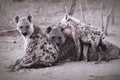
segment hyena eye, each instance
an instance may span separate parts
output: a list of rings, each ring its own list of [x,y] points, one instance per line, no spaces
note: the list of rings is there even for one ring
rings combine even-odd
[[[22,29],[22,26],[20,26],[20,29]]]
[[[61,37],[58,37],[58,39],[61,39]]]
[[[56,37],[52,36],[52,40],[53,39]]]
[[[61,31],[64,31],[64,28],[61,28]]]
[[[29,26],[26,26],[26,28],[29,28]]]
[[[70,21],[70,19],[66,20],[69,21]]]

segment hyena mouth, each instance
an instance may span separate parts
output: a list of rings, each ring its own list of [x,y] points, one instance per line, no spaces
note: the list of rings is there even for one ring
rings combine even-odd
[[[28,33],[24,32],[26,33],[21,33],[25,36],[27,36]]]

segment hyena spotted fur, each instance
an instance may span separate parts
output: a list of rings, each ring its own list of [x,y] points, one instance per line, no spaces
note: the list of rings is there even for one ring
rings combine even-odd
[[[76,56],[75,58],[76,54],[71,54],[73,53],[77,52],[76,51],[73,39],[71,37],[67,36],[66,36],[62,33],[62,29],[60,28],[58,28],[58,24],[54,24],[56,25],[52,25],[48,27],[46,33],[47,31],[47,35],[50,40],[52,40],[52,42],[58,46],[60,52],[59,59],[60,62],[63,62],[67,60],[76,60]]]
[[[54,45],[58,45],[57,46],[59,50],[60,55],[59,56],[59,61],[61,59],[62,55],[64,55],[63,51],[61,51],[62,45],[66,39],[64,35],[63,37],[63,34],[60,28],[57,27],[57,25],[52,25],[48,27],[47,27],[46,31],[47,37],[51,40]]]
[[[33,25],[33,17],[30,15],[26,16],[28,17],[23,17],[21,18],[18,16],[15,17],[15,22],[17,26],[17,28],[20,33],[23,37],[25,41],[25,51],[26,51],[25,55],[22,59],[18,59],[15,64],[11,67],[13,71],[18,70],[22,68],[38,67],[42,67],[51,66],[56,63],[57,60],[59,55],[59,51],[56,45],[52,43],[53,42],[49,39],[47,37],[44,32],[44,35],[38,26]]]
[[[85,44],[90,44],[95,53],[97,53],[98,57],[98,61],[96,61],[96,64],[101,62],[102,56],[103,51],[106,51],[106,45],[103,45],[103,41],[105,37],[104,33],[99,29],[96,27],[82,23],[78,20],[68,15],[65,15],[64,18],[63,18],[58,26],[60,28],[61,28],[62,31],[64,35],[66,35],[72,37],[75,43],[77,50],[77,60],[79,60],[81,53],[81,49],[80,47],[81,43],[84,43],[83,48],[83,54],[86,61],[88,61],[88,54],[89,46]],[[109,54],[106,54],[106,59],[108,62],[109,58]]]

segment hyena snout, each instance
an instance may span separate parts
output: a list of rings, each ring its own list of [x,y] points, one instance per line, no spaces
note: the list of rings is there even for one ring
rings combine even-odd
[[[56,43],[57,46],[60,46],[62,43],[62,37],[58,37],[52,36],[52,40]]]
[[[27,29],[21,29],[21,33],[23,36],[27,36],[29,34],[29,30]]]
[[[30,32],[31,34],[29,26],[26,26],[21,28],[20,26],[20,29],[23,36],[27,36]]]
[[[26,32],[21,33],[25,36],[27,36],[29,34]]]

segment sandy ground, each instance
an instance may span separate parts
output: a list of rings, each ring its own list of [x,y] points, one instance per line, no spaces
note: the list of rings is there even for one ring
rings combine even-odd
[[[88,62],[81,61],[77,62],[68,62],[55,66],[46,68],[32,69],[24,69],[17,72],[8,72],[8,68],[7,67],[11,64],[13,64],[15,60],[23,56],[24,54],[23,47],[24,46],[20,45],[24,43],[21,37],[0,37],[0,56],[0,80],[119,80],[120,78],[120,59],[114,60],[109,61],[111,62],[104,62],[104,61],[100,64],[94,64],[94,61]]]
[[[55,66],[46,68],[32,69],[23,69],[17,72],[8,72],[8,68],[7,68],[9,65],[14,63],[16,59],[20,58],[24,55],[23,46],[24,42],[22,38],[19,36],[14,35],[16,34],[11,35],[8,33],[4,36],[0,36],[0,80],[120,80],[120,59],[115,60],[111,60],[111,61],[107,63],[103,61],[101,64],[96,65],[95,66],[94,61],[88,62],[81,61],[75,62],[68,62]],[[15,15],[19,15],[23,16],[27,14],[33,14],[36,23],[39,23],[48,22],[48,24],[44,23],[43,26],[47,26],[60,20],[64,14],[63,4],[62,2],[56,3],[50,3],[50,1],[46,2],[46,0],[40,3],[39,0],[34,0],[39,2],[33,2],[32,0],[29,0],[29,2],[19,2],[21,3],[15,2],[14,4],[9,0],[11,2],[6,3],[5,1],[7,0],[3,0],[3,2],[2,7],[5,8],[1,11],[0,12],[0,32],[4,31],[5,30],[14,29],[16,28],[14,23],[13,22],[13,18]],[[120,1],[118,0],[116,0],[115,4],[115,17],[116,21],[115,25],[110,25],[108,30],[109,34],[106,40],[120,48],[120,41],[119,43],[120,37],[120,12]],[[100,10],[99,10],[95,8],[99,8],[100,4],[98,6],[98,2],[94,2],[96,3],[89,3],[91,4],[90,7],[93,8],[93,7],[96,9],[91,10],[89,15],[89,13],[86,13],[88,23],[89,22],[94,24],[91,25],[100,26]],[[81,20],[82,22],[82,19],[80,15],[80,11],[78,5],[77,8],[76,12],[74,16]],[[40,8],[38,12],[38,10],[39,6],[45,9],[44,10],[44,11]]]
[[[23,50],[23,46],[20,44],[24,43],[22,39],[23,38],[17,37],[0,37],[0,56],[0,80],[119,80],[120,78],[120,59],[114,60],[109,61],[111,62],[104,62],[103,60],[101,64],[94,64],[94,61],[88,62],[81,61],[75,62],[68,62],[61,64],[60,64],[56,66],[44,68],[34,69],[23,69],[17,72],[8,72],[9,69],[7,67],[11,64],[13,64],[15,60],[23,56],[24,54]]]

